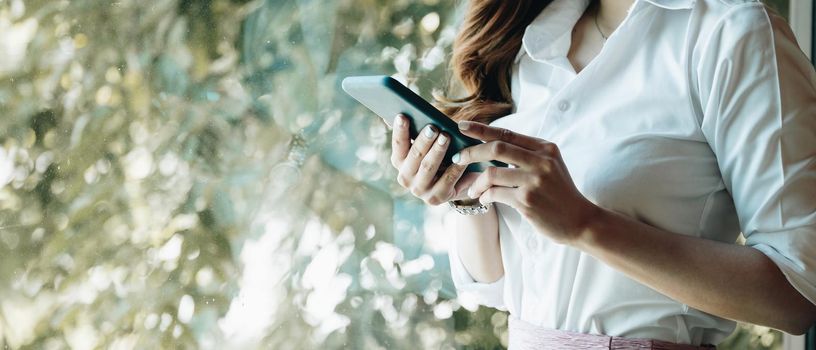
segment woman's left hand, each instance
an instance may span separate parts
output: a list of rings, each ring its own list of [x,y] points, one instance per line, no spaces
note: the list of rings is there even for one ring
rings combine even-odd
[[[600,208],[586,198],[577,190],[561,157],[558,147],[551,142],[476,122],[463,121],[458,124],[463,134],[486,142],[463,149],[453,159],[458,164],[466,164],[494,160],[501,161],[515,166],[514,168],[488,167],[473,183],[468,193],[473,198],[479,198],[481,203],[499,202],[513,207],[526,217],[538,232],[557,242],[569,244],[575,242],[594,216],[600,212]]]

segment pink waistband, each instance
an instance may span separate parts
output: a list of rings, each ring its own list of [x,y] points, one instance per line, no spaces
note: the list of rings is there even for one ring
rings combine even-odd
[[[671,350],[683,350],[716,349],[713,345],[701,346],[686,345],[651,339],[633,339],[610,336],[586,334],[568,331],[547,329],[533,325],[510,316],[509,321],[509,350],[551,349],[567,350],[574,349],[621,349],[644,350],[648,349]]]

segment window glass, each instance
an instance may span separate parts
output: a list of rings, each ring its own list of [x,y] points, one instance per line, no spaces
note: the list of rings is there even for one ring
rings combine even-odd
[[[403,349],[507,346],[507,314],[456,299],[449,275],[446,253],[447,235],[441,228],[441,208],[427,208],[398,189],[389,160],[389,134],[383,123],[340,91],[339,80],[353,74],[392,74],[429,99],[433,89],[444,87],[446,64],[462,7],[453,1],[186,0],[114,1],[0,0],[0,213],[0,343],[5,348],[266,348],[299,349],[330,347]],[[742,326],[722,349],[774,348],[780,345],[780,334],[762,327]],[[788,1],[773,1],[783,11]]]

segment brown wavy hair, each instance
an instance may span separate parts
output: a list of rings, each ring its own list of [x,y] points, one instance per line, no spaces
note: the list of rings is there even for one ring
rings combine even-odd
[[[511,70],[517,53],[521,47],[524,30],[532,21],[552,0],[471,0],[459,33],[453,45],[453,54],[449,65],[452,75],[446,95],[437,94],[438,105],[443,112],[455,121],[470,120],[487,123],[511,113],[513,104],[510,87]],[[448,98],[458,90],[460,96],[463,89],[465,98]]]

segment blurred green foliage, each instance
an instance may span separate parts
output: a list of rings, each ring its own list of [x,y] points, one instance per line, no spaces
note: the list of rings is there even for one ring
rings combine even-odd
[[[434,223],[439,213],[399,194],[388,160],[388,132],[382,123],[339,91],[339,81],[348,74],[391,73],[425,96],[445,83],[445,68],[461,7],[452,1],[362,0],[330,1],[306,0],[122,0],[106,2],[87,0],[0,0],[0,255],[0,343],[5,348],[277,348],[499,348],[506,345],[506,313],[462,304],[454,296],[440,230]],[[779,334],[763,328],[744,327],[721,348],[758,349],[779,345]]]

